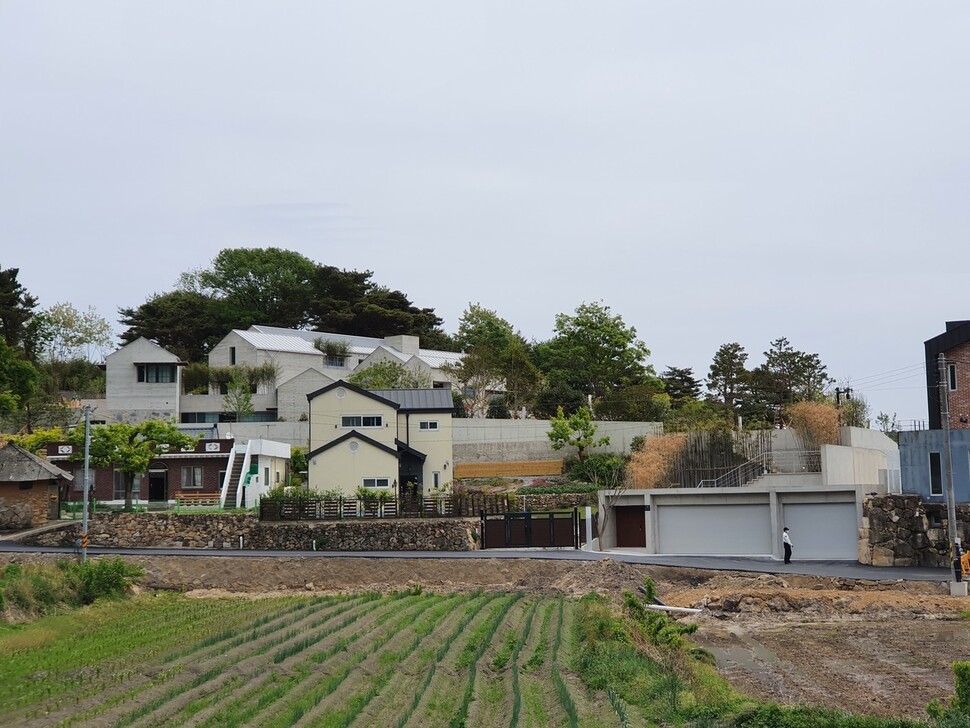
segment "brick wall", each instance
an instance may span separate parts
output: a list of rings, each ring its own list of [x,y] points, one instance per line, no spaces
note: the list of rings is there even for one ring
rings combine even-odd
[[[945,354],[947,360],[955,365],[956,379],[956,389],[948,391],[948,398],[951,428],[970,429],[970,342],[949,349]]]
[[[22,490],[19,483],[0,483],[0,530],[12,530],[41,525],[47,522],[48,496],[48,484],[45,482],[29,483],[29,489]]]

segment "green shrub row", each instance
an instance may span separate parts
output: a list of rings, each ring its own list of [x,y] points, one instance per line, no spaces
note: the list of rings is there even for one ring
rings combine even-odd
[[[45,615],[67,608],[74,608],[89,604],[100,598],[115,598],[123,596],[129,592],[134,582],[145,574],[141,568],[116,557],[87,561],[83,563],[61,560],[52,565],[42,564],[9,564],[0,571],[0,611],[15,608],[27,616]]]

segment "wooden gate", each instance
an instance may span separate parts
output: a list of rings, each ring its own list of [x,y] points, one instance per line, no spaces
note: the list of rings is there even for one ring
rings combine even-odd
[[[574,508],[571,512],[523,512],[496,514],[481,513],[482,548],[534,548],[561,547],[580,548],[585,531],[584,521],[580,519],[578,509]]]

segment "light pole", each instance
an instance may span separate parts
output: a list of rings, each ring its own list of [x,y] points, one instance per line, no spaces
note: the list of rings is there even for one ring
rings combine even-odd
[[[960,541],[957,535],[956,513],[952,466],[952,459],[950,447],[950,424],[948,398],[949,384],[945,354],[939,353],[939,378],[941,413],[941,421],[943,432],[943,467],[945,472],[948,530],[948,540],[950,544],[951,558],[951,595],[967,595],[966,583],[962,581],[962,569],[960,565]]]
[[[84,460],[83,483],[82,527],[81,538],[81,563],[86,562],[87,557],[88,535],[88,516],[90,480],[89,474],[90,456],[90,426],[91,406],[84,406],[85,428]]]

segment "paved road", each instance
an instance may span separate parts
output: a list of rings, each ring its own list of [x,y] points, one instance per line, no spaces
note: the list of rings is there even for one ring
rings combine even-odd
[[[158,548],[92,548],[87,551],[91,555],[122,555],[202,557],[266,557],[359,558],[474,559],[489,558],[514,559],[597,560],[607,558],[628,563],[719,570],[781,574],[792,574],[870,580],[903,580],[949,582],[949,569],[918,567],[871,567],[852,561],[796,561],[789,565],[769,558],[690,556],[659,556],[628,550],[605,552],[594,552],[570,549],[493,550],[462,552],[422,552],[418,551],[380,552],[283,551],[256,550]],[[73,548],[33,547],[10,542],[0,542],[0,553],[47,553],[74,554]]]

